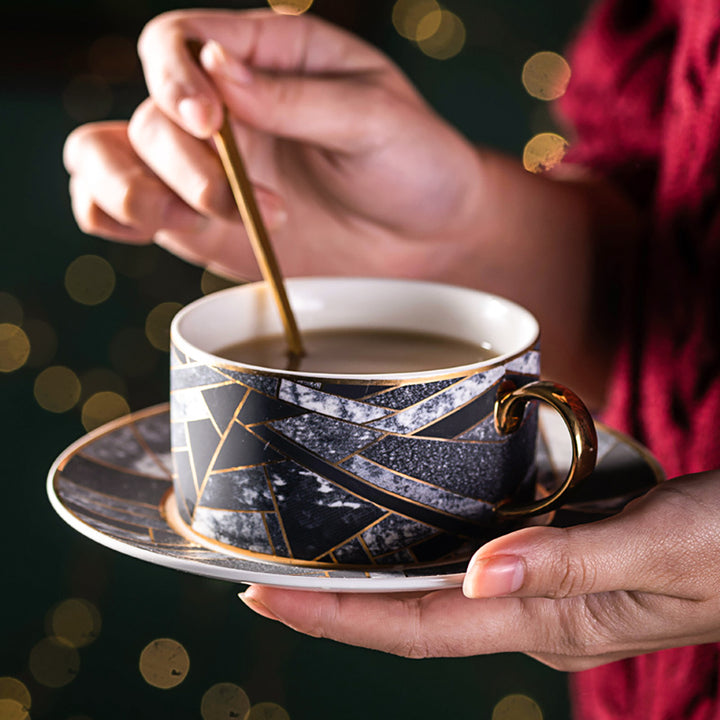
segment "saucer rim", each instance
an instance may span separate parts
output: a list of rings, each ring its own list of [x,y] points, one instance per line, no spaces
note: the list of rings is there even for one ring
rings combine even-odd
[[[462,583],[468,558],[439,561],[425,566],[427,573],[409,576],[399,574],[405,569],[421,569],[411,566],[379,567],[371,572],[358,569],[365,577],[336,577],[316,575],[293,575],[272,573],[278,562],[242,557],[245,564],[258,566],[257,570],[209,564],[199,559],[193,559],[164,554],[156,548],[138,546],[109,535],[89,525],[68,508],[55,490],[55,480],[66,465],[80,450],[98,439],[139,420],[169,412],[169,403],[165,402],[124,415],[89,432],[70,444],[54,461],[48,473],[46,488],[49,500],[56,513],[73,529],[89,539],[116,552],[153,564],[197,575],[244,585],[258,584],[299,590],[364,593],[429,591],[460,587]],[[648,465],[657,485],[666,479],[659,462],[646,447],[632,438],[596,420],[597,429],[632,447]],[[168,521],[159,503],[157,513],[169,530],[181,537]],[[462,570],[440,574],[436,572],[443,566],[461,566]],[[198,544],[195,548],[218,555],[229,556]],[[172,483],[172,476],[168,470],[167,480]]]

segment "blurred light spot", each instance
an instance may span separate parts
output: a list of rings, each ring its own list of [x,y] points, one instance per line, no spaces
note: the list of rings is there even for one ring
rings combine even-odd
[[[253,705],[244,720],[291,720],[288,712],[281,706],[275,703],[269,702],[264,702]]]
[[[18,299],[9,293],[5,292],[0,292],[0,323],[7,323],[19,326],[23,324],[23,319],[24,315],[22,306]]]
[[[151,345],[157,349],[165,352],[169,351],[170,345],[170,325],[172,320],[175,315],[182,307],[181,303],[173,302],[165,302],[158,305],[150,311],[147,317],[145,325],[145,333]]]
[[[84,427],[88,432],[130,412],[130,408],[125,398],[115,392],[104,391],[93,394],[83,405],[81,413],[81,420]]]
[[[239,283],[233,280],[215,274],[209,270],[205,270],[202,274],[201,279],[201,292],[206,295],[231,287],[237,286]]]
[[[85,122],[103,119],[108,116],[113,104],[113,95],[106,81],[99,76],[89,75],[79,75],[71,79],[63,92],[63,106],[70,117],[81,122]]]
[[[115,244],[110,246],[108,253],[110,261],[117,272],[129,277],[136,279],[149,275],[157,268],[161,250],[156,246],[138,246]]]
[[[232,683],[218,683],[207,690],[201,699],[201,713],[203,720],[231,720],[237,718],[245,719],[251,706],[248,696],[242,688]]]
[[[19,327],[13,324],[3,322],[0,326],[0,372],[12,372],[22,367],[26,362],[30,354],[31,348],[29,340],[25,332]]]
[[[60,413],[66,412],[75,406],[80,399],[81,391],[81,384],[76,374],[68,368],[63,366],[52,366],[41,372],[35,380],[34,393],[36,400],[43,408],[51,412]]]
[[[101,616],[95,605],[82,598],[71,598],[63,601],[50,611],[47,624],[48,634],[57,638],[72,647],[77,648],[87,646],[96,640],[100,632],[102,623]]]
[[[535,135],[526,145],[523,152],[523,164],[526,170],[535,173],[547,171],[560,163],[568,150],[568,142],[561,136],[555,133],[546,132]]]
[[[140,656],[139,667],[141,674],[147,683],[162,689],[168,689],[179,685],[186,678],[189,668],[190,660],[187,652],[181,644],[173,639],[161,638],[153,641],[144,648]]]
[[[55,331],[50,324],[42,320],[34,318],[28,318],[24,324],[24,329],[30,341],[30,354],[27,362],[30,367],[41,367],[49,364],[52,360],[57,350],[58,342],[57,336]]]
[[[570,66],[562,56],[554,52],[542,51],[535,54],[528,59],[524,65],[522,73],[522,82],[527,92],[532,96],[542,100],[553,100],[562,96],[566,91],[571,75]]]
[[[115,273],[111,265],[104,259],[95,255],[84,255],[75,259],[68,267],[65,274],[65,288],[72,299],[79,303],[91,306],[100,304],[109,298],[115,287]]]
[[[127,395],[127,386],[124,380],[115,372],[106,368],[94,368],[81,374],[80,378],[82,389],[81,401],[85,401],[95,394],[100,392],[107,391],[116,393],[123,396]]]
[[[531,698],[521,694],[513,694],[505,697],[497,703],[492,714],[492,720],[543,720],[543,715],[541,710],[537,703]]]
[[[410,40],[417,41],[425,39],[436,32],[441,24],[440,5],[434,0],[397,0],[392,10],[392,22],[397,32],[403,37]]]
[[[28,711],[23,704],[13,699],[7,698],[0,698],[0,720],[25,720],[30,717]]]
[[[31,650],[29,660],[29,669],[37,682],[47,687],[58,688],[68,684],[78,675],[80,664],[80,658],[77,650],[56,637],[47,637],[36,644]]]
[[[17,679],[12,677],[0,677],[0,720],[24,720],[29,717],[29,712],[31,705],[31,695],[24,683]]]
[[[157,351],[149,343],[143,329],[131,327],[122,329],[114,336],[110,343],[109,351],[111,363],[114,369],[122,375],[129,378],[136,378],[148,375],[155,369],[158,359]]]
[[[461,19],[453,13],[443,9],[440,15],[440,22],[436,32],[429,37],[417,43],[423,53],[432,58],[439,60],[447,60],[459,54],[465,45],[466,37],[465,27]]]
[[[434,36],[440,28],[443,20],[443,11],[440,9],[436,9],[426,14],[420,21],[417,26],[415,39],[419,42],[426,40]]]
[[[299,15],[307,11],[311,6],[314,0],[268,0],[270,7],[278,14]]]
[[[88,64],[91,72],[109,82],[125,82],[132,79],[139,70],[139,63],[134,40],[127,37],[115,35],[108,35],[100,38],[93,42],[88,51]]]

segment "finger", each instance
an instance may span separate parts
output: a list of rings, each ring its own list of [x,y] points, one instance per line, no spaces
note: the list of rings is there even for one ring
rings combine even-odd
[[[239,212],[217,153],[210,145],[189,135],[167,118],[151,100],[147,100],[135,111],[129,125],[128,134],[135,151],[150,168],[181,198],[200,215],[225,219],[235,222],[239,222]],[[256,199],[268,229],[275,229],[284,224],[287,218],[285,203],[279,195],[266,187],[254,184]],[[256,142],[253,147],[243,149],[248,165],[252,164],[253,176],[257,173],[271,175],[270,163],[262,155],[262,142]],[[246,141],[245,146],[254,144]]]
[[[127,135],[126,123],[108,123],[85,126],[74,132],[66,142],[64,155],[66,165],[92,195],[95,204],[120,225],[132,228],[144,237],[152,237],[160,228],[194,230],[204,227],[206,220],[191,208],[157,178],[132,150]]]
[[[204,46],[200,55],[201,64],[212,78],[230,112],[245,123],[272,135],[309,142],[334,151],[361,152],[373,146],[382,146],[393,131],[398,131],[404,123],[406,104],[397,101],[403,95],[394,85],[392,91],[370,73],[326,76],[269,73],[252,68],[213,39]]]
[[[188,52],[185,43],[190,38],[205,41],[214,38],[226,46],[246,62],[251,62],[257,67],[278,72],[320,72],[330,68],[337,70],[380,65],[383,57],[368,45],[349,34],[315,18],[305,17],[301,18],[278,15],[269,11],[240,12],[218,11],[177,11],[158,16],[145,27],[140,37],[138,47],[150,93],[164,112],[176,122],[198,137],[206,137],[219,128],[222,116],[219,96]]]
[[[71,178],[70,185],[71,206],[78,225],[83,232],[111,240],[118,240],[140,244],[146,244],[152,242],[152,238],[139,230],[120,224],[108,215],[96,204],[90,191],[76,178]]]
[[[534,527],[521,530],[496,539],[479,549],[469,564],[463,587],[466,596],[475,598],[505,596],[562,598],[621,590],[661,594],[692,599],[695,591],[686,571],[698,560],[693,554],[696,542],[689,542],[687,521],[680,518],[693,516],[690,508],[679,509],[676,503],[663,502],[666,491],[662,486],[630,505],[619,515],[601,521],[568,528]]]
[[[587,618],[580,599],[560,601],[534,598],[528,600],[516,598],[473,600],[466,598],[459,589],[428,593],[419,598],[400,595],[321,593],[252,586],[239,596],[252,609],[267,618],[279,621],[298,631],[314,636],[413,658],[463,656],[503,652],[545,653],[578,657],[619,651],[619,640],[607,637],[583,621]]]

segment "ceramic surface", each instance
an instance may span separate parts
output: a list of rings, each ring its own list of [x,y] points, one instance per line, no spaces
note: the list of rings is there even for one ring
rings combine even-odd
[[[286,562],[260,560],[235,551],[209,547],[178,532],[170,526],[164,504],[173,502],[169,410],[165,404],[121,418],[93,432],[73,444],[56,460],[49,474],[48,491],[53,507],[68,524],[89,538],[112,549],[149,562],[196,574],[239,583],[254,583],[326,591],[369,592],[398,592],[436,589],[461,585],[467,555],[446,562],[378,567],[367,570],[341,568],[313,568]],[[565,526],[586,522],[617,513],[633,498],[639,496],[664,478],[661,469],[646,448],[598,423],[599,452],[597,468],[589,480],[574,491],[566,507],[545,518],[554,526]],[[539,439],[536,454],[542,486],[550,490],[566,475],[570,453],[567,432],[560,418],[551,411],[541,410]]]

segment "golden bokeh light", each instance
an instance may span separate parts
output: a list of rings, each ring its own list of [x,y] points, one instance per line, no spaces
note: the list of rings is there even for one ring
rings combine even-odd
[[[52,366],[42,371],[35,380],[34,389],[35,398],[39,405],[50,412],[59,413],[67,412],[77,404],[81,395],[81,384],[76,374],[68,368],[63,366]]]
[[[88,65],[93,74],[100,77],[109,82],[125,82],[131,80],[139,70],[139,61],[134,40],[128,37],[116,35],[107,35],[99,38],[93,42],[88,51]]]
[[[268,2],[273,11],[279,14],[294,15],[299,15],[309,10],[313,3],[313,0],[268,0]]]
[[[50,611],[47,622],[48,634],[75,648],[85,647],[95,641],[99,635],[102,624],[101,616],[96,606],[83,598],[71,598],[61,602]]]
[[[31,351],[31,347],[29,339],[23,329],[11,323],[2,323],[0,326],[0,372],[8,373],[19,369],[24,366],[28,359]]]
[[[110,297],[115,287],[116,279],[114,270],[108,261],[96,255],[84,255],[75,259],[68,267],[65,274],[65,288],[72,299],[79,303],[90,306],[101,304]]]
[[[43,320],[35,318],[28,318],[25,322],[23,328],[27,335],[30,342],[30,354],[26,363],[32,367],[42,367],[48,365],[54,357],[57,350],[58,342],[57,334],[51,325]]]
[[[69,116],[77,121],[85,122],[103,119],[108,116],[113,104],[113,94],[105,79],[96,75],[85,74],[73,77],[65,88],[62,95],[63,107]]]
[[[113,392],[107,391],[102,391],[92,395],[83,405],[81,413],[81,420],[84,427],[88,432],[130,412],[129,405],[123,396]]]
[[[29,711],[31,707],[31,695],[28,689],[23,682],[13,677],[0,677],[0,720],[24,720],[29,717]]]
[[[0,292],[0,323],[6,323],[19,326],[23,324],[24,315],[22,306],[19,300],[11,294],[7,292]]]
[[[523,165],[526,170],[535,173],[541,173],[554,167],[561,162],[568,149],[568,143],[566,139],[556,133],[546,132],[535,135],[526,145],[523,152]]]
[[[29,668],[34,678],[39,684],[52,688],[58,688],[68,684],[77,676],[80,666],[80,656],[76,649],[58,638],[52,637],[46,637],[35,645],[30,652],[29,663]]]
[[[245,719],[251,706],[248,696],[242,688],[232,683],[219,683],[214,685],[205,692],[201,701],[201,713],[203,720],[232,720],[236,718]]]
[[[442,9],[440,13],[440,21],[436,30],[432,35],[418,42],[418,46],[422,52],[433,59],[446,60],[456,56],[462,51],[466,41],[466,30],[464,24],[460,18],[452,12]]]
[[[142,651],[139,662],[139,668],[143,677],[148,684],[161,689],[170,689],[182,683],[188,674],[190,662],[188,654],[183,645],[173,639],[161,638],[150,642]]]
[[[206,269],[202,274],[200,283],[202,294],[207,295],[231,287],[237,286],[238,282],[218,275]]]
[[[169,351],[170,345],[170,325],[173,318],[182,307],[181,303],[173,302],[165,302],[158,305],[150,311],[146,319],[145,328],[145,333],[150,344],[157,349],[165,352]]]
[[[425,40],[437,31],[441,23],[441,6],[434,0],[397,0],[393,7],[392,14],[392,21],[396,30],[402,37],[414,41]]]
[[[547,101],[554,100],[562,96],[566,91],[571,75],[571,69],[566,59],[557,53],[549,51],[542,51],[535,54],[528,59],[524,65],[522,73],[522,82],[527,92],[533,97]]]
[[[150,345],[143,329],[132,327],[120,329],[111,340],[109,348],[110,360],[114,369],[125,377],[136,378],[148,375],[155,369],[159,356],[155,348]]]
[[[95,394],[101,392],[107,391],[115,393],[122,396],[126,396],[127,392],[127,385],[121,376],[115,372],[107,368],[93,368],[79,375],[82,387],[81,401],[85,401]]]
[[[245,716],[245,720],[291,720],[288,712],[281,706],[275,703],[269,702],[262,702],[253,705],[247,715]]]
[[[543,714],[538,704],[531,698],[522,694],[512,694],[505,697],[498,702],[493,710],[492,716],[492,720],[543,720]]]
[[[26,720],[30,717],[28,711],[23,704],[13,699],[7,698],[0,698],[0,720]]]

